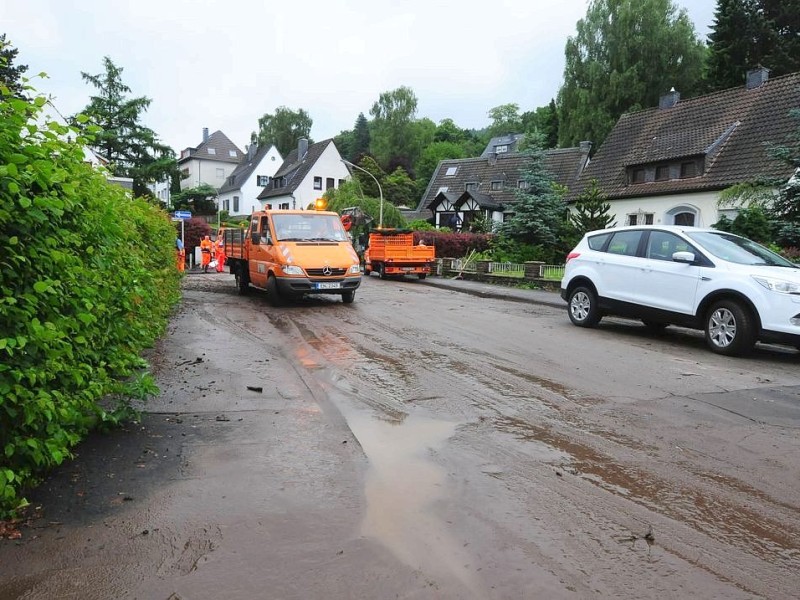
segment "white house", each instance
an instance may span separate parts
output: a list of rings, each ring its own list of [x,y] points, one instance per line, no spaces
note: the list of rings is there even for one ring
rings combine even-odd
[[[203,128],[203,141],[195,148],[188,147],[182,151],[178,163],[182,175],[181,190],[197,187],[205,183],[219,190],[226,182],[237,166],[244,159],[244,154],[221,130],[209,135],[208,128]]]
[[[304,139],[300,139],[296,150],[292,150],[273,177],[271,184],[257,196],[262,207],[268,209],[305,209],[313,206],[315,200],[321,197],[327,189],[337,188],[349,178],[350,172],[341,160],[341,156],[332,139],[325,140],[311,145]]]
[[[791,113],[800,106],[800,72],[769,80],[767,68],[748,71],[746,85],[685,100],[674,90],[662,97],[658,107],[623,115],[582,174],[577,186],[571,188],[567,200],[572,203],[595,180],[607,198],[617,225],[670,224],[710,227],[722,216],[735,217],[736,207],[719,206],[720,192],[734,185],[756,181],[784,184],[795,170],[788,162],[771,156],[769,146],[790,146],[800,123]]]
[[[274,145],[258,147],[254,143],[248,149],[243,160],[234,170],[219,190],[218,200],[220,210],[227,211],[230,216],[248,216],[255,210],[261,210],[261,204],[257,198],[264,188],[269,187],[273,177],[283,162],[280,153]]]

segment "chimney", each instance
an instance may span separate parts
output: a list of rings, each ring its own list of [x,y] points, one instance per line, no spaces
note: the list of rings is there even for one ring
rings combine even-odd
[[[252,160],[252,159],[256,153],[257,146],[254,142],[248,146],[247,151],[248,160]]]
[[[755,89],[767,82],[768,78],[769,69],[761,66],[746,72],[746,89]]]
[[[203,141],[204,143],[208,141],[209,135],[209,131],[207,127],[204,127],[202,131],[203,133]]]
[[[670,91],[666,94],[660,97],[659,104],[659,109],[665,109],[674,107],[680,99],[680,94],[673,86]]]
[[[308,149],[308,140],[304,138],[300,138],[298,142],[298,156],[297,160],[300,161],[304,158],[307,153]]]
[[[581,141],[579,144],[580,151],[584,154],[589,154],[591,150],[592,145],[592,141]]]

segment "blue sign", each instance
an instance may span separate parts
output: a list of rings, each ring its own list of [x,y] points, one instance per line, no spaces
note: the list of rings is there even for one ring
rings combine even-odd
[[[192,215],[190,211],[181,211],[179,210],[174,212],[174,217],[178,219],[190,219]]]

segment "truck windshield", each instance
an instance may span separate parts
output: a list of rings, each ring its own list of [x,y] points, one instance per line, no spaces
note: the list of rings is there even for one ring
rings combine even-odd
[[[310,211],[306,214],[296,214],[274,215],[273,220],[277,241],[326,241],[339,242],[348,240],[347,234],[344,229],[339,218],[335,215],[320,214]]]

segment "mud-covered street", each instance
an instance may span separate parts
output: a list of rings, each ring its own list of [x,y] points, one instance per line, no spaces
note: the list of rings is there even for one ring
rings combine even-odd
[[[700,333],[671,328],[657,337],[635,322],[607,319],[594,331],[571,326],[564,307],[472,295],[427,282],[366,279],[351,306],[332,296],[274,309],[261,291],[238,297],[230,274],[188,275],[184,281],[184,299],[166,335],[151,355],[162,394],[145,406],[142,423],[92,438],[30,498],[34,506],[21,540],[0,540],[0,600],[67,598],[213,599],[483,598],[799,598],[800,586],[800,352],[761,344],[748,359],[727,358],[708,352]]]

